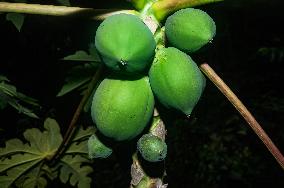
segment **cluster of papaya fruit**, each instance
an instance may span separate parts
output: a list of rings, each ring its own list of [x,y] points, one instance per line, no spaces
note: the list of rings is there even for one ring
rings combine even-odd
[[[91,109],[91,116],[100,133],[116,141],[130,140],[141,134],[149,122],[153,114],[155,99],[167,107],[176,109],[189,116],[200,98],[206,83],[205,78],[199,69],[197,65],[188,54],[198,50],[212,40],[216,31],[216,27],[212,18],[205,12],[199,9],[191,8],[186,8],[178,11],[168,17],[165,23],[165,32],[167,43],[162,47],[158,47],[154,35],[143,21],[142,19],[135,15],[125,14],[116,14],[105,19],[98,27],[94,40],[90,45],[90,48],[95,48],[99,53],[103,61],[108,68],[113,72],[101,82],[94,94]],[[141,137],[137,144],[140,152],[143,158],[151,162],[159,161],[164,159],[167,151],[167,147],[164,141],[160,138],[151,134],[146,134]],[[88,144],[90,157],[106,157],[111,154],[111,149],[106,146],[102,143],[94,144],[100,141],[95,137],[91,137]],[[96,152],[102,153],[96,156]]]

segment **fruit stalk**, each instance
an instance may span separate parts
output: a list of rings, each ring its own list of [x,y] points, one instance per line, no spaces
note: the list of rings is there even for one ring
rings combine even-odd
[[[125,10],[103,9],[96,9],[88,8],[72,7],[60,6],[48,5],[32,4],[20,3],[16,3],[0,2],[0,12],[12,12],[16,13],[33,14],[43,15],[56,16],[80,16],[89,17],[96,20],[103,20],[107,17],[114,14],[122,13],[137,14],[137,12],[133,10]]]
[[[258,123],[254,117],[245,106],[238,98],[233,92],[216,73],[208,64],[205,63],[200,65],[200,68],[204,73],[216,86],[226,97],[238,111],[257,135],[262,141],[270,152],[274,157],[282,168],[284,169],[284,158],[280,151],[272,141],[270,138],[262,128],[260,124]]]
[[[104,67],[103,65],[100,65],[98,68],[91,81],[89,84],[88,88],[80,102],[75,112],[67,130],[64,136],[63,140],[61,144],[56,152],[49,160],[53,162],[57,160],[65,150],[69,143],[71,139],[74,134],[77,127],[76,124],[84,107],[97,83],[103,71]]]
[[[163,20],[165,17],[171,13],[183,8],[192,7],[201,5],[206,4],[223,1],[224,0],[162,0],[154,3],[152,6],[153,11],[156,17],[159,21]]]

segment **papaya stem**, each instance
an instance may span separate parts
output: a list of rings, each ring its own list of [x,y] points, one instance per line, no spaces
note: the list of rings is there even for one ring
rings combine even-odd
[[[36,4],[16,3],[0,2],[0,12],[11,12],[15,13],[34,14],[42,15],[55,16],[79,16],[88,17],[97,20],[103,20],[107,17],[111,15],[124,12],[124,13],[137,14],[137,12],[133,10],[128,10],[106,9],[94,9],[90,8],[70,7],[64,6],[46,5]]]
[[[284,168],[284,158],[283,156],[279,150],[275,145],[270,138],[262,128],[260,124],[258,123],[254,117],[245,106],[238,98],[233,92],[224,82],[217,74],[207,63],[200,64],[200,68],[204,73],[215,85],[226,97],[242,116],[249,125],[265,145],[270,152],[274,157],[282,168],[283,170]]]
[[[51,157],[50,161],[56,161],[62,154],[65,150],[74,134],[77,127],[76,124],[84,107],[84,106],[86,103],[99,79],[103,71],[103,65],[100,65],[97,70],[88,86],[88,88],[85,93],[80,102],[74,114],[67,130],[64,136],[63,140],[61,144],[56,152],[53,157]]]
[[[160,0],[162,1],[157,1],[152,5],[152,9],[156,17],[159,21],[163,20],[165,17],[171,13],[183,8],[192,7],[206,4],[218,2],[222,1],[224,0]]]

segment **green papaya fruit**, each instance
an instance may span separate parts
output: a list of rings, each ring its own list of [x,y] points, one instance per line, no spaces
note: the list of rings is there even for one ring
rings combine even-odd
[[[143,72],[152,60],[154,56],[156,44],[155,40],[153,35],[149,29],[138,16],[127,14],[121,13],[109,17],[104,20],[99,26],[96,32],[95,39],[95,46],[101,55],[104,62],[107,66],[113,70],[123,72],[133,73],[134,72]],[[90,52],[94,47],[93,42],[91,42],[90,47]]]
[[[191,8],[185,8],[187,9],[182,9],[176,12],[172,15],[167,18],[165,25],[165,30],[166,36],[171,45],[179,49],[188,53],[194,52],[198,50],[212,40],[215,35],[216,31],[216,26],[214,20],[205,12],[199,9]]]
[[[199,69],[196,63],[185,53],[173,47],[163,48],[157,51],[155,58],[149,72],[149,76],[151,87],[154,93],[160,102],[166,106],[171,107],[177,109],[181,111],[187,115],[190,115],[194,107],[197,103],[200,98],[206,84],[205,78]]]
[[[90,159],[99,158],[106,158],[112,154],[112,149],[108,147],[99,140],[96,135],[92,135],[88,140],[88,151],[89,157]]]
[[[137,145],[138,150],[143,158],[148,161],[151,162],[156,162],[164,160],[167,154],[167,146],[165,142],[160,138],[150,133],[144,135],[138,140]]]
[[[91,114],[94,121],[99,131],[104,135],[118,141],[129,140],[141,133],[148,123],[152,116],[154,107],[154,97],[150,86],[148,77],[133,78],[116,76],[106,78],[102,81],[95,92],[92,103],[91,110]]]

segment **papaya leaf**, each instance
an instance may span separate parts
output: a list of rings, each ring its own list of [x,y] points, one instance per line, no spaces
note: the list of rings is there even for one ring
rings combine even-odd
[[[6,20],[11,21],[20,33],[20,31],[24,22],[25,16],[24,14],[14,13],[7,13],[6,18]]]
[[[22,113],[30,117],[34,118],[38,118],[38,116],[29,109],[25,107],[20,104],[15,100],[9,100],[8,103],[9,104],[13,107],[18,110],[19,113]]]
[[[76,134],[71,144],[68,148],[66,152],[66,154],[79,154],[86,155],[87,157],[88,152],[87,143],[88,139],[91,135],[95,133],[95,128],[94,126],[90,126],[85,129],[84,129],[81,127]]]
[[[87,140],[83,140],[85,141],[75,142],[71,143],[71,144],[66,152],[66,154],[77,154],[86,155],[87,157],[88,151],[87,144]]]
[[[37,102],[37,100],[27,96],[22,93],[18,92],[17,91],[16,87],[12,85],[7,83],[9,80],[5,77],[1,76],[3,77],[0,77],[0,109],[2,109],[4,107],[8,104],[10,105],[21,113],[33,118],[38,118],[38,116],[37,115],[33,113],[33,111],[26,107],[21,104],[20,105],[20,101],[33,106],[39,107],[39,105]],[[2,104],[1,106],[1,102],[2,100]]]
[[[99,56],[96,54],[98,53],[96,53],[92,55],[87,54],[87,52],[83,51],[76,51],[75,54],[70,55],[63,58],[63,60],[76,61],[80,61],[95,62],[100,62]]]
[[[63,156],[59,163],[60,167],[61,165],[59,177],[60,179],[63,183],[67,183],[69,181],[72,186],[75,186],[79,188],[89,188],[91,183],[91,178],[86,175],[90,174],[93,170],[90,166],[82,165],[82,163],[90,163],[90,160],[87,159],[79,155],[75,155],[74,157],[71,155],[66,155],[64,156]]]
[[[43,188],[47,186],[47,180],[42,176],[44,175],[48,177],[48,178],[52,180],[55,179],[57,174],[51,171],[51,170],[47,165],[42,162],[41,164],[34,168],[25,175],[21,176],[15,183],[17,187],[30,188],[36,187],[39,188]]]
[[[3,110],[7,105],[8,104],[7,101],[4,100],[4,97],[1,96],[3,95],[0,90],[0,110]]]
[[[2,91],[4,93],[8,94],[9,96],[13,96],[12,97],[17,95],[16,87],[10,84],[4,83],[6,82],[1,82],[0,85],[0,91]]]
[[[8,78],[2,75],[0,75],[0,82],[4,81],[9,82]]]
[[[2,188],[7,188],[11,187],[12,183],[16,181],[19,177],[25,173],[30,169],[33,168],[34,165],[38,164],[41,160],[39,159],[37,160],[36,160],[24,163],[20,165],[16,166],[12,168],[7,171],[6,175],[0,176],[0,183]],[[13,163],[12,161],[11,163]],[[2,164],[2,161],[1,162]]]
[[[94,94],[96,90],[96,87],[92,92],[90,96],[86,102],[83,109],[85,111],[83,112],[88,112],[90,110],[92,103]]]
[[[14,97],[28,104],[34,105],[35,106],[39,106],[38,101],[35,99],[31,97],[29,97],[22,93],[18,92],[17,91],[16,87],[10,84],[6,83],[7,82],[10,80],[4,78],[1,83],[1,79],[0,81],[0,92],[1,90],[5,93],[11,96],[12,97]]]
[[[52,156],[58,148],[62,140],[62,135],[61,137],[59,126],[55,120],[47,118],[44,123],[45,130],[42,132],[38,129],[34,128],[26,130],[24,133],[24,137],[27,142],[25,145],[20,139],[12,139],[6,142],[6,146],[4,148],[0,148],[0,183],[3,188],[10,187],[14,183],[23,185],[23,187],[28,187],[32,185],[36,185],[36,187],[45,187],[46,181],[42,175],[41,169],[45,158]],[[35,177],[34,174],[38,174]],[[24,175],[27,178],[23,178]]]
[[[71,5],[69,0],[56,0],[60,5],[68,6],[72,6]]]
[[[91,63],[87,63],[83,65],[81,65],[75,66],[75,67],[71,69],[65,80],[65,83],[57,95],[59,97],[64,95],[76,89],[78,89],[85,84],[90,81],[97,68],[97,67],[95,64]]]
[[[89,137],[96,132],[96,130],[95,126],[91,126],[87,127],[86,129],[83,129],[81,126],[78,130],[75,136],[72,141],[75,142],[82,140],[80,139],[84,139],[88,140]]]

